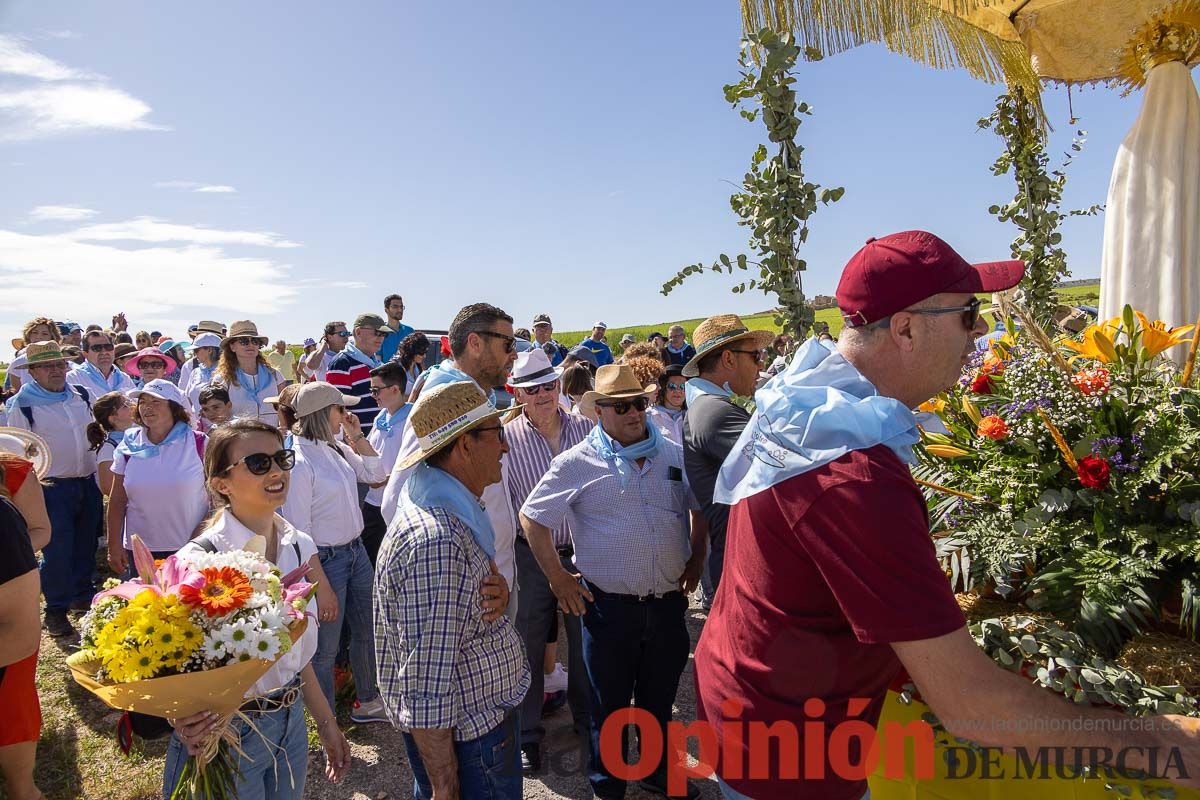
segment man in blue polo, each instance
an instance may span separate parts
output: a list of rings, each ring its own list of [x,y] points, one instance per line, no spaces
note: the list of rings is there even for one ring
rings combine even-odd
[[[614,363],[614,358],[609,347],[603,340],[608,326],[602,321],[597,321],[593,326],[593,330],[590,336],[586,337],[580,342],[579,346],[585,347],[593,353],[598,366],[604,366]]]
[[[403,298],[398,294],[389,294],[384,301],[384,308],[388,319],[387,326],[391,331],[384,339],[379,351],[379,357],[382,362],[390,361],[397,353],[401,342],[409,335],[414,332],[414,328],[402,322],[405,306]]]

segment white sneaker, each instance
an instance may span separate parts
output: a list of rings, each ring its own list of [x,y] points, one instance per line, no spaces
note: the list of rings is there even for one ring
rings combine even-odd
[[[351,721],[360,724],[389,721],[381,697],[377,697],[364,703],[356,700],[350,715]]]
[[[568,684],[568,679],[567,672],[561,664],[556,663],[554,671],[544,676],[544,692],[550,694],[560,691],[566,691]]]

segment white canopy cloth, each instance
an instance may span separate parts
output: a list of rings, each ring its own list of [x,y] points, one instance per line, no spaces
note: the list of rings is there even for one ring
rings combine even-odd
[[[1120,147],[1111,180],[1105,216],[1100,305],[1101,319],[1118,316],[1126,303],[1143,312],[1152,320],[1161,319],[1169,325],[1189,324],[1200,316],[1200,97],[1188,67],[1177,61],[1153,67],[1148,76],[1144,104],[1136,123]]]

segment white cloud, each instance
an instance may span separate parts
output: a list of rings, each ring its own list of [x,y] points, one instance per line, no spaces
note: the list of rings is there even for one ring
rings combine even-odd
[[[42,35],[47,38],[65,40],[75,40],[83,38],[82,34],[66,29],[60,29],[56,30],[47,30],[42,32]]]
[[[174,181],[161,181],[154,184],[155,188],[176,189],[180,189],[200,193],[236,193],[236,187],[225,185],[206,184],[198,182],[173,180]]]
[[[278,313],[294,301],[297,293],[290,285],[289,266],[267,258],[232,256],[219,246],[193,244],[137,248],[83,241],[71,234],[33,235],[0,229],[0,282],[4,287],[4,303],[0,313],[0,328],[16,329],[24,319],[40,314],[73,319],[106,322],[116,311],[125,311],[134,326],[162,325],[162,330],[181,330],[184,319],[250,317]]]
[[[73,68],[31,49],[23,38],[0,34],[0,77],[11,79],[0,87],[0,142],[24,141],[91,131],[166,130],[163,126],[147,121],[151,110],[148,104],[120,89],[109,85],[104,77]],[[20,86],[11,80],[36,81],[33,85]]]
[[[368,288],[368,283],[360,281],[333,281],[321,278],[304,278],[295,282],[298,288],[306,289],[363,289]]]
[[[132,241],[150,243],[183,242],[200,245],[247,245],[277,248],[297,248],[303,245],[282,238],[273,232],[233,231],[206,228],[201,226],[175,224],[144,215],[125,222],[98,224],[84,227],[68,233],[63,237],[78,241]]]
[[[76,222],[88,219],[99,214],[95,210],[77,206],[61,205],[45,205],[36,207],[30,212],[29,217],[31,221],[63,221]]]

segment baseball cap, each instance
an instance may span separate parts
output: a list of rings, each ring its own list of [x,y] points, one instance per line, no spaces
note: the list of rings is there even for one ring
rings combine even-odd
[[[131,390],[126,394],[131,398],[135,399],[148,394],[159,399],[173,402],[187,410],[191,407],[190,402],[185,394],[176,385],[165,379],[154,379],[138,389]]]
[[[533,327],[536,327],[540,325],[552,325],[551,318],[546,314],[537,314],[533,320]]]
[[[970,264],[940,238],[926,231],[912,230],[870,239],[846,264],[836,291],[836,299],[847,327],[857,327],[874,323],[939,293],[974,293],[1004,291],[1016,285],[1024,275],[1024,261],[1012,260]]]
[[[598,321],[593,324],[593,329],[598,328],[607,329],[607,324],[602,321]]]
[[[294,396],[292,405],[298,417],[302,417],[333,405],[352,406],[358,404],[361,398],[355,396],[343,394],[334,386],[324,381],[316,381],[302,385]]]
[[[597,366],[597,360],[593,351],[582,345],[578,345],[568,350],[568,356],[573,357],[580,361],[589,363],[593,366]]]
[[[355,320],[351,330],[362,327],[371,328],[378,332],[391,333],[395,331],[386,325],[385,321],[378,315],[374,314],[361,314]]]
[[[316,340],[310,337],[304,340],[303,347],[316,346]]]

